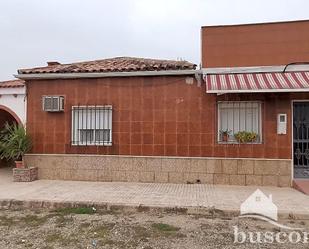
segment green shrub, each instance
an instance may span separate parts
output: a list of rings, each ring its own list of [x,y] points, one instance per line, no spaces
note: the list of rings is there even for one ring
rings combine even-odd
[[[180,230],[180,228],[172,226],[172,225],[161,223],[154,223],[153,225],[152,223],[152,228],[153,228],[159,231],[164,232],[175,232]]]
[[[91,207],[78,207],[74,208],[64,208],[55,210],[55,212],[65,215],[74,214],[92,214],[96,213],[96,209]]]
[[[15,124],[15,123],[11,125],[7,123],[6,122],[5,127],[1,132],[0,135],[0,158],[2,159],[18,161],[18,160],[22,160],[23,156],[31,149],[31,140],[29,136],[27,135],[25,130],[23,126]]]

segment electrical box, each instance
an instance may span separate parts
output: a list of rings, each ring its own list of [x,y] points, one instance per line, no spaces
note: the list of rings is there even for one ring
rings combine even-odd
[[[278,114],[277,121],[277,134],[286,134],[287,132],[287,114]]]

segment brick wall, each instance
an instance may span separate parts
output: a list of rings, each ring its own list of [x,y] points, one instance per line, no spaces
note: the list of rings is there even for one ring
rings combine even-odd
[[[127,78],[37,81],[28,82],[28,112],[27,129],[33,140],[33,148],[32,153],[45,154],[98,154],[148,156],[232,157],[237,158],[272,158],[291,159],[291,99],[309,99],[309,94],[250,94],[217,96],[213,94],[206,94],[204,83],[200,88],[196,83],[192,85],[186,84],[185,77],[153,77],[145,78],[139,77],[137,78]],[[217,129],[216,100],[261,100],[263,104],[262,119],[262,132],[263,140],[262,144],[242,145],[231,145],[217,144]],[[111,104],[113,108],[113,146],[71,146],[71,106],[78,105],[97,105]],[[65,113],[49,113],[42,111],[41,95],[57,94],[65,96]],[[287,135],[277,135],[276,125],[278,113],[288,113],[288,130]]]
[[[230,67],[253,66],[280,65],[284,65],[293,62],[304,62],[309,61],[309,48],[308,44],[309,36],[309,21],[300,21],[296,22],[289,22],[262,24],[225,26],[202,27],[202,64],[203,68],[210,67]]]
[[[32,167],[28,168],[13,168],[13,181],[16,182],[30,182],[34,181],[38,179],[38,168]]]

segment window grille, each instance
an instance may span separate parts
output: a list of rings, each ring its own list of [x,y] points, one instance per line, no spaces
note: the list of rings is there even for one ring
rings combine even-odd
[[[84,146],[91,145],[98,145],[105,146],[112,145],[112,106],[73,106],[72,109],[72,145],[80,145]]]
[[[236,101],[234,102],[218,102],[218,142],[231,143],[260,143],[262,142],[261,113],[261,102],[254,102]],[[252,139],[239,140],[240,134],[246,134],[245,137],[256,136],[256,138]],[[228,136],[224,136],[225,133]]]

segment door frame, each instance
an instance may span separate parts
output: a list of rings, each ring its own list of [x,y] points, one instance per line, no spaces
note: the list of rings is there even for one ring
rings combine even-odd
[[[292,165],[291,170],[292,168],[292,181],[296,179],[305,179],[303,178],[295,178],[294,175],[294,126],[293,128],[294,120],[294,103],[308,102],[309,104],[309,100],[307,99],[295,99],[291,101],[291,141],[292,159],[291,163]],[[308,179],[309,181],[309,178]]]

